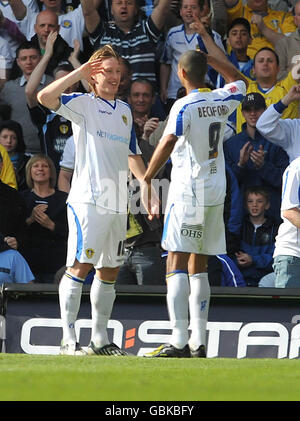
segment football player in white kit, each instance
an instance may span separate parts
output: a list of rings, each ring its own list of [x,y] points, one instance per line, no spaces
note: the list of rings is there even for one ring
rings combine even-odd
[[[75,164],[72,182],[68,200],[68,212],[69,234],[67,262],[67,269],[59,284],[59,294],[63,333],[60,354],[81,355],[85,353],[77,341],[74,326],[79,309],[83,282],[93,265],[96,271],[91,288],[92,327],[91,340],[87,350],[87,354],[108,355],[127,355],[127,353],[108,340],[107,325],[116,295],[114,286],[120,264],[122,264],[123,242],[126,237],[127,203],[127,186],[128,166],[138,180],[144,175],[145,169],[136,140],[130,108],[127,104],[115,98],[117,93],[121,75],[120,58],[110,45],[106,45],[92,55],[89,61],[64,77],[54,82],[38,93],[39,102],[72,122],[73,135],[75,144]],[[89,82],[92,92],[88,94],[77,93],[63,94],[65,89],[84,78]]]
[[[228,62],[224,55],[224,61],[220,61],[218,57],[191,50],[184,53],[180,58],[178,66],[178,75],[182,84],[186,89],[188,95],[176,101],[171,110],[164,134],[151,159],[144,180],[150,189],[152,177],[171,154],[172,166],[171,181],[166,209],[162,246],[168,251],[167,266],[167,303],[172,331],[170,343],[164,344],[144,356],[149,357],[206,357],[206,328],[210,297],[210,289],[207,273],[207,256],[226,253],[223,212],[226,184],[223,150],[223,134],[228,116],[235,110],[246,93],[246,84],[243,77],[232,64]],[[227,83],[224,88],[211,91],[205,86],[204,79],[208,64],[222,74]],[[143,199],[147,209],[147,200]],[[190,337],[188,330],[190,326],[191,332]]]

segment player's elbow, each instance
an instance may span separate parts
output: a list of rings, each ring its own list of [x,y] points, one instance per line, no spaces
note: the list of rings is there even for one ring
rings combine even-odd
[[[286,219],[292,224],[298,228],[300,228],[300,212],[299,208],[295,207],[296,208],[293,208],[285,210],[282,211],[282,216]]]
[[[47,104],[49,101],[49,95],[45,91],[44,89],[40,91],[37,94],[37,99],[39,103],[45,106],[47,106]]]
[[[55,110],[58,108],[58,101],[56,98],[54,99],[52,94],[47,91],[47,88],[45,88],[37,93],[37,99],[40,104],[50,109]]]
[[[165,146],[169,149],[173,150],[174,147],[178,139],[178,137],[172,134],[168,134],[170,135],[166,135],[164,139]]]

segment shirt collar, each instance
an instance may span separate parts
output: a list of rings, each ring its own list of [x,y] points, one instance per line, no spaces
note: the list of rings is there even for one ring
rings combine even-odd
[[[26,85],[27,81],[25,77],[24,76],[23,74],[20,79],[20,83],[19,81],[21,87],[24,87],[22,86]],[[41,85],[44,85],[46,80],[46,76],[45,73],[42,77],[42,78],[40,82]]]

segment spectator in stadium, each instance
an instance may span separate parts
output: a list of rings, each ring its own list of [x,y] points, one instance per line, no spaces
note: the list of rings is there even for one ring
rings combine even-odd
[[[25,93],[25,88],[28,80],[32,72],[41,59],[40,50],[31,43],[27,41],[18,47],[16,58],[17,64],[22,72],[22,76],[6,82],[0,94],[0,98],[3,102],[11,107],[11,114],[10,119],[18,122],[22,126],[25,144],[27,153],[32,154],[36,153],[40,151],[40,143],[37,130],[31,120],[27,105]],[[54,79],[48,75],[44,75],[39,85],[38,90],[45,86]]]
[[[268,0],[247,0],[245,5],[242,0],[224,0],[226,5],[229,24],[236,18],[243,17],[248,20],[251,26],[252,43],[248,46],[248,56],[253,59],[255,55],[261,48],[265,47],[274,48],[275,45],[278,39],[282,38],[283,34],[288,35],[295,31],[296,27],[291,13],[282,11],[276,11],[271,9],[268,5]]]
[[[16,177],[13,165],[5,148],[0,144],[1,165],[0,170],[0,180],[4,183],[15,189],[17,189],[17,184]]]
[[[230,138],[224,142],[224,150],[225,160],[236,176],[240,187],[242,196],[249,185],[259,185],[263,186],[269,191],[270,197],[270,208],[268,213],[280,221],[280,211],[281,191],[282,175],[289,162],[288,156],[284,150],[279,146],[273,144],[260,134],[256,128],[256,124],[258,119],[266,109],[266,102],[262,95],[258,93],[248,93],[245,98],[242,104],[242,112],[246,121],[243,127],[242,132]]]
[[[59,166],[63,151],[67,140],[72,134],[72,129],[71,122],[51,111],[37,102],[37,96],[38,88],[51,58],[55,47],[57,33],[51,32],[47,38],[45,53],[40,61],[31,74],[26,86],[25,91],[28,108],[32,121],[38,129],[40,140],[42,153],[48,155],[54,162],[57,174],[59,171]],[[55,80],[66,75],[75,69],[70,62],[64,62],[55,68],[53,74]],[[76,83],[68,89],[66,93],[79,92],[79,83]]]
[[[169,8],[170,0],[160,0],[149,17],[145,19],[141,19],[140,11],[137,0],[112,0],[111,11],[114,21],[110,22],[103,21],[92,2],[82,1],[82,5],[85,18],[85,23],[89,36],[91,42],[95,51],[105,44],[111,44],[118,52],[123,57],[129,60],[132,67],[132,79],[134,80],[140,77],[146,78],[154,84],[157,84],[156,70],[157,46],[158,40],[163,30],[164,25]]]
[[[247,53],[248,47],[252,42],[251,31],[250,25],[247,19],[241,17],[233,20],[228,27],[227,34],[227,46],[229,50],[229,59],[238,69],[242,73],[250,79],[254,79],[253,68],[253,59],[250,58]],[[219,85],[223,87],[223,84]]]
[[[247,286],[252,286],[257,287],[259,282],[262,277],[272,272],[273,256],[275,245],[275,238],[277,234],[279,223],[273,218],[264,214],[270,205],[270,197],[268,191],[261,186],[254,186],[246,189],[244,197],[246,210],[248,214],[244,217],[241,230],[241,238],[240,249],[236,254],[236,262],[246,282]]]
[[[221,37],[219,34],[211,29],[211,15],[210,2],[207,0],[181,0],[179,13],[182,19],[183,23],[170,29],[167,35],[161,60],[160,71],[160,93],[162,101],[166,104],[167,114],[175,101],[178,89],[182,86],[177,74],[177,66],[180,55],[185,51],[191,49],[196,49],[199,45],[201,50],[205,51],[205,44],[202,39],[200,34],[193,28],[190,25],[194,20],[197,15],[205,26],[206,31],[210,34],[216,44],[225,52]],[[210,68],[206,76],[206,82],[214,86],[216,85],[217,73]]]
[[[17,24],[4,17],[0,7],[0,72],[0,91],[4,81],[9,79],[10,73],[13,66],[14,61],[17,47],[27,39],[24,36],[19,30]]]
[[[5,240],[4,236],[0,233],[0,285],[4,283],[30,283],[34,281],[34,276],[32,273],[28,264],[22,255],[16,250],[10,247]]]
[[[35,34],[30,40],[36,47],[40,49],[42,56],[45,52],[47,39],[50,33],[55,33],[56,35],[52,53],[44,73],[53,76],[53,72],[60,62],[67,61],[73,51],[73,43],[72,47],[63,39],[59,33],[58,17],[56,13],[50,10],[42,10],[36,17],[36,22],[34,28]]]
[[[38,154],[31,157],[26,166],[26,179],[29,190],[22,192],[26,205],[27,240],[25,246],[23,254],[36,278],[36,282],[45,283],[53,283],[54,276],[58,269],[65,264],[67,245],[68,228],[67,219],[66,201],[67,197],[66,193],[55,189],[56,181],[56,171],[52,160],[48,157],[42,154]]]
[[[4,1],[0,1],[0,9],[4,17],[17,24],[18,20],[15,16],[12,8],[12,4],[17,2],[19,0],[9,0],[5,2]],[[24,5],[27,9],[31,10],[34,12],[38,12],[39,10],[38,0],[22,0]]]
[[[275,46],[275,50],[277,54],[280,58],[279,66],[278,81],[285,77],[292,67],[295,62],[299,61],[300,57],[299,56],[300,34],[299,35],[300,23],[300,1],[297,1],[294,8],[294,22],[297,28],[290,36],[284,36],[276,42]]]
[[[251,93],[256,92],[261,94],[265,99],[267,107],[279,101],[285,93],[287,93],[292,86],[295,85],[300,77],[298,71],[297,63],[293,67],[284,80],[278,81],[277,80],[279,69],[279,58],[274,50],[268,47],[264,47],[255,54],[253,67],[255,80],[249,80],[249,85],[246,93]],[[285,118],[294,118],[298,117],[298,113],[299,101],[292,101],[284,111],[282,117]],[[242,126],[245,121],[241,111],[241,105],[237,111],[236,128],[237,134],[242,130]]]
[[[26,205],[20,193],[14,188],[5,183],[0,177],[0,232],[4,237],[5,241],[10,248],[21,251],[22,252],[26,238],[26,225],[25,221],[26,215]],[[5,165],[5,161],[2,157],[6,155],[11,165],[11,163],[5,149],[0,145],[0,176]]]
[[[18,122],[11,120],[0,122],[0,143],[4,146],[8,153],[14,168],[17,182],[17,187],[19,191],[21,191],[27,188],[25,176],[25,168],[26,164],[30,157],[25,154],[25,145],[23,135],[22,126]]]
[[[67,42],[70,47],[73,48],[73,39],[79,39],[81,51],[83,49],[84,19],[81,5],[67,13],[63,13],[62,8],[62,0],[43,0],[43,6],[46,11],[51,11],[58,15],[60,28],[59,33],[63,39]],[[34,27],[36,23],[36,19],[39,12],[31,10],[30,8],[26,7],[22,0],[10,0],[10,4],[14,14],[18,22],[19,27],[21,31],[29,41],[35,34]],[[95,7],[100,4],[100,0],[81,0],[81,3],[88,1],[90,3]]]

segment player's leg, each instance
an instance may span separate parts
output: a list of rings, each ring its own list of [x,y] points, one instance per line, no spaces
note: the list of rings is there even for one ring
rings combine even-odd
[[[162,345],[152,352],[145,355],[147,357],[189,357],[190,353],[188,345],[188,330],[189,320],[188,316],[189,308],[189,291],[190,293],[188,274],[187,269],[189,257],[189,253],[177,252],[168,252],[166,282],[167,280],[167,304],[169,315],[170,323],[172,330],[172,335],[169,344]]]
[[[72,349],[78,348],[75,332],[75,324],[80,306],[83,283],[88,273],[98,259],[97,250],[97,237],[102,235],[98,230],[98,224],[94,223],[97,217],[96,206],[71,204],[68,204],[68,220],[69,232],[67,258],[66,265],[67,269],[60,282],[59,289],[59,297],[61,316],[63,328],[63,336],[61,349],[61,353],[65,353],[72,354]]]
[[[189,310],[188,300],[190,291],[187,267],[190,254],[181,252],[169,252],[167,260],[167,272],[166,276],[167,288],[167,303],[170,321],[172,329],[172,337],[170,343],[178,349],[182,349],[188,344],[188,314]]]
[[[93,281],[90,294],[92,314],[92,326],[91,341],[88,350],[89,354],[122,356],[127,354],[116,345],[110,342],[108,337],[107,330],[108,321],[110,319],[116,295],[115,286],[115,281],[117,278],[119,267],[115,268],[105,268],[97,269]]]
[[[124,356],[128,354],[109,341],[107,331],[107,325],[112,313],[113,305],[116,297],[115,284],[119,270],[119,266],[123,261],[123,241],[126,235],[126,215],[109,215],[106,220],[107,224],[107,234],[105,237],[102,248],[103,251],[97,264],[96,272],[92,284],[90,294],[92,313],[92,326],[91,341],[88,350],[88,354]]]
[[[202,227],[201,246],[200,250],[191,254],[188,267],[191,293],[189,299],[190,321],[190,326],[192,330],[191,336],[189,340],[189,344],[191,351],[191,356],[196,357],[205,357],[206,331],[210,300],[210,288],[207,271],[207,256],[227,253],[226,252],[225,232],[223,214],[223,205],[204,207]]]
[[[207,256],[205,255],[191,254],[188,267],[189,271],[190,292],[189,301],[190,324],[191,334],[189,341],[189,345],[191,352],[191,356],[196,357],[206,357],[206,330],[210,299],[210,288],[207,271]]]
[[[82,291],[82,287],[84,280],[92,266],[90,264],[80,263],[76,260],[72,267],[68,267],[59,284],[59,301],[63,332],[63,336],[62,340],[60,354],[68,354],[75,355],[83,353],[78,344],[75,332],[75,324],[80,306]]]

